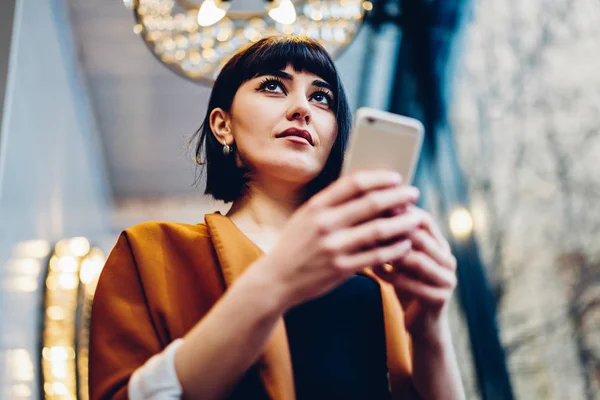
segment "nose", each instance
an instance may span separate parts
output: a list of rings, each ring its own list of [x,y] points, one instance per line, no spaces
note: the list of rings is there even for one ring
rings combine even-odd
[[[288,110],[287,115],[287,119],[290,121],[294,121],[296,120],[305,122],[308,125],[311,119],[311,110],[310,105],[308,101],[304,95],[296,97]]]

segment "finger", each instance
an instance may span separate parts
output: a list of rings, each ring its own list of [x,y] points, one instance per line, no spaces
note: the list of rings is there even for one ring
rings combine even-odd
[[[415,196],[414,201],[410,202],[405,202],[389,209],[383,212],[378,215],[380,217],[393,217],[405,213],[409,210],[409,207],[414,207],[418,201],[420,197],[420,191],[417,187],[413,186],[402,186],[406,188],[409,188],[415,192]]]
[[[374,273],[383,280],[393,285],[400,296],[401,294],[404,295],[409,294],[424,302],[432,305],[441,306],[445,304],[451,296],[452,292],[449,288],[440,288],[431,286],[424,282],[405,275],[400,272],[394,271],[389,271],[380,268],[373,271]]]
[[[343,253],[353,252],[364,249],[380,246],[386,242],[408,236],[415,231],[421,222],[421,216],[414,214],[408,214],[389,218],[380,218],[361,224],[357,226],[344,229],[334,230],[328,237],[324,238],[323,245],[325,249],[337,250]],[[382,260],[388,262],[391,260]]]
[[[418,188],[397,186],[378,190],[374,190],[367,193],[360,197],[347,202],[334,209],[328,215],[328,224],[334,228],[353,226],[362,222],[381,216],[385,213],[400,207],[405,207],[418,201],[419,195]]]
[[[453,272],[456,270],[456,259],[449,250],[440,245],[438,241],[433,238],[430,233],[421,229],[417,229],[409,236],[415,246],[429,256],[437,263],[447,268]]]
[[[377,247],[360,252],[351,254],[342,254],[336,257],[333,261],[334,268],[335,267],[345,271],[349,270],[358,271],[371,266],[385,263],[389,259],[395,259],[400,258],[405,255],[410,251],[412,245],[409,240],[403,239],[388,245]]]
[[[391,262],[397,272],[408,271],[408,275],[418,280],[427,282],[431,285],[443,288],[455,287],[456,283],[456,275],[448,269],[437,264],[433,259],[423,252],[417,251],[412,251],[403,257],[400,262]]]
[[[418,207],[413,205],[408,205],[408,212],[414,212],[418,213],[422,215],[424,220],[424,224],[423,225],[440,244],[446,249],[450,249],[450,246],[438,225],[433,218],[431,214],[422,209]]]
[[[402,183],[402,179],[398,173],[388,170],[365,170],[341,177],[328,187],[314,196],[309,201],[309,205],[320,209],[335,206],[355,197],[363,194],[375,189],[379,189],[392,186],[397,186]]]
[[[405,213],[408,211],[408,207],[412,204],[404,204],[397,207],[395,207],[388,211],[387,215],[385,216],[392,217],[401,214]]]

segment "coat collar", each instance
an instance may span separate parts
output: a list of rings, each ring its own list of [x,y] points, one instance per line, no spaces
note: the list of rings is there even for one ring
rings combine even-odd
[[[369,270],[365,270],[364,274],[376,280],[380,284],[382,298],[386,340],[388,366],[390,377],[390,383],[394,399],[404,398],[410,389],[411,361],[409,338],[404,326],[403,312],[392,286],[380,280]],[[247,267],[264,255],[263,251],[242,232],[237,227],[228,217],[221,215],[218,211],[212,214],[205,215],[205,221],[222,270],[227,288],[242,274]],[[279,318],[272,334],[259,361],[259,367],[261,378],[269,395],[272,400],[295,400],[295,394],[292,367],[287,335],[283,318]]]

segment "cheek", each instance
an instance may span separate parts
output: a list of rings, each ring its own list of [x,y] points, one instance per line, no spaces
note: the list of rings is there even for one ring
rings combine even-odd
[[[259,96],[253,97],[245,97],[231,107],[232,127],[234,135],[248,135],[263,139],[268,139],[269,135],[272,131],[275,125],[283,118],[285,118],[285,113],[275,104],[266,102]]]
[[[332,150],[331,149],[337,137],[338,132],[338,128],[337,121],[334,116],[331,121],[329,121],[325,128],[324,142],[327,144],[328,150]]]

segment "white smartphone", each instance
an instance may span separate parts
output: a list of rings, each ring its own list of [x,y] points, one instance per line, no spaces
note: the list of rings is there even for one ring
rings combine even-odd
[[[376,169],[380,168],[394,170],[400,173],[404,179],[403,185],[411,185],[420,155],[424,133],[424,128],[421,122],[415,119],[372,108],[359,108],[356,113],[349,144],[345,155],[342,174],[346,174],[356,170],[365,169]]]

